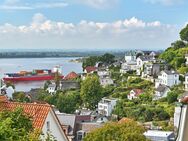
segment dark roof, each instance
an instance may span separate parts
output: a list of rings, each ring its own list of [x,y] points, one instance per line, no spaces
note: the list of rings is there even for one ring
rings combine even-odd
[[[164,70],[165,73],[169,75],[176,74],[180,74],[176,71],[172,71],[174,70],[171,71],[167,70]]]
[[[156,91],[160,92],[164,92],[165,90],[165,89],[169,88],[167,86],[163,85],[159,85],[156,89]]]
[[[69,134],[73,134],[74,132],[75,127],[76,115],[70,114],[57,114],[57,116],[61,124],[61,125],[65,125],[70,126],[68,133]]]
[[[151,56],[147,56],[149,55],[145,56],[140,56],[139,58],[143,61],[150,61],[155,59]]]

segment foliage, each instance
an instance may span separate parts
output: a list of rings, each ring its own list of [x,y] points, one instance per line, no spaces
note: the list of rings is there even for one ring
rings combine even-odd
[[[173,67],[173,68],[178,70],[179,72],[184,74],[186,70],[185,65],[185,59],[184,57],[187,52],[188,52],[188,47],[187,49],[188,43],[187,45],[188,39],[188,25],[183,29],[181,30],[180,35],[181,40],[178,40],[171,44],[171,47],[170,47],[163,52],[160,56],[161,59],[163,59]]]
[[[99,61],[99,57],[97,56],[91,56],[89,57],[84,59],[83,64],[82,62],[82,67],[85,68],[88,66],[95,66],[95,64]]]
[[[59,112],[70,113],[74,113],[77,108],[80,108],[78,107],[82,104],[81,103],[80,93],[76,91],[74,91],[67,93],[63,94],[59,94],[57,102],[57,108],[61,111]]]
[[[114,63],[115,59],[115,56],[111,54],[107,53],[105,53],[105,54],[100,57],[99,56],[99,61],[103,62],[104,63],[110,64]]]
[[[84,59],[82,66],[84,68],[88,66],[95,66],[97,62],[102,62],[103,63],[110,64],[114,62],[115,60],[115,56],[111,54],[107,53],[103,54],[105,55],[99,56],[91,56],[87,58]]]
[[[130,120],[123,123],[118,123],[114,122],[105,124],[103,127],[99,128],[88,134],[86,136],[84,139],[84,141],[121,141],[119,140],[126,141],[145,141],[147,140],[145,136],[143,134],[145,131],[145,129],[140,125],[134,121]]]
[[[188,23],[187,26],[181,30],[180,35],[181,40],[188,42]]]
[[[29,102],[30,101],[28,97],[27,98],[24,92],[15,92],[15,94],[14,92],[12,96],[14,101],[21,102]]]
[[[87,76],[85,80],[81,83],[81,94],[80,92],[81,98],[86,108],[94,109],[97,104],[103,96],[102,93],[102,88],[100,84],[99,79],[96,75],[91,75],[93,76]]]
[[[22,141],[29,140],[29,135],[32,131],[32,123],[30,117],[26,116],[23,112],[23,109],[19,108],[15,109],[17,110],[11,111],[4,111],[0,112],[0,140],[7,141]]]
[[[169,104],[173,103],[177,101],[178,94],[177,93],[172,91],[173,92],[169,92],[167,96],[167,101]]]

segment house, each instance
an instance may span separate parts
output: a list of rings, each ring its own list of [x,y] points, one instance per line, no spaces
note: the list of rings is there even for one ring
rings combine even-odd
[[[80,128],[78,127],[80,123],[85,122],[90,122],[91,120],[91,115],[85,115],[71,114],[61,113],[58,111],[55,112],[60,122],[63,129],[69,140],[70,141],[72,141],[76,139],[76,134],[79,129],[80,131]]]
[[[102,115],[97,116],[95,119],[93,119],[95,120],[77,123],[77,130],[78,128],[76,140],[78,141],[82,141],[85,135],[94,130],[103,126],[104,124],[105,123],[109,121],[108,118]]]
[[[60,122],[65,134],[66,134],[69,140],[69,141],[73,141],[75,137],[76,127],[76,115],[72,114],[58,113],[56,113],[57,116]]]
[[[110,116],[113,110],[116,105],[117,101],[117,99],[113,98],[104,98],[106,97],[102,98],[102,99],[98,104],[98,113],[106,116]]]
[[[51,94],[57,93],[56,92],[57,88],[56,90],[56,84],[54,82],[53,84],[49,84],[49,85],[46,91]]]
[[[186,73],[185,76],[185,82],[184,83],[185,87],[185,91],[188,91],[188,73]]]
[[[120,71],[120,73],[126,73],[130,71],[136,71],[138,67],[137,66],[137,62],[135,61],[132,61],[128,62],[122,63]]]
[[[157,78],[155,82],[155,87],[158,87],[160,84],[165,85],[171,87],[175,85],[178,85],[180,83],[179,78],[179,74],[175,71],[171,70],[173,71],[164,70],[163,71],[162,70],[158,76],[158,80]]]
[[[136,51],[130,50],[131,51],[127,51],[125,54],[125,62],[135,62],[136,61],[136,57],[137,53]]]
[[[149,63],[145,63],[143,68],[142,77],[149,77],[154,76],[152,77],[157,77],[157,76],[160,72],[160,64],[157,64],[150,62]]]
[[[106,76],[110,76],[110,73],[108,69],[101,69],[99,68],[97,72],[97,75],[100,77]]]
[[[138,98],[139,95],[144,93],[145,92],[141,89],[134,89],[132,90],[131,90],[127,97],[130,101],[131,100],[137,98]]]
[[[153,130],[149,130],[147,131],[143,134],[147,137],[146,138],[152,141],[170,141],[175,140],[175,134],[171,131],[165,131]]]
[[[0,111],[5,110],[9,110],[11,111],[19,107],[23,108],[24,113],[30,116],[31,116],[32,120],[33,126],[35,129],[41,130],[42,134],[41,134],[40,138],[43,139],[47,136],[47,132],[48,133],[52,134],[57,141],[68,141],[68,139],[64,132],[58,119],[52,107],[48,104],[27,103],[9,102],[3,101],[5,102],[1,102],[1,104]]]
[[[93,73],[97,71],[97,68],[93,66],[88,66],[84,69],[84,73],[91,74],[89,73]]]
[[[114,81],[109,77],[111,76],[103,76],[105,77],[100,77],[99,80],[101,85],[104,87],[108,85],[113,85],[114,83]]]
[[[65,76],[64,79],[65,80],[70,80],[78,78],[78,74],[74,72],[71,72]]]
[[[159,99],[167,96],[168,92],[170,92],[170,88],[168,86],[162,85],[160,85],[156,88],[153,100],[158,100]]]
[[[145,54],[144,56],[140,56],[136,59],[137,65],[139,68],[144,67],[142,66],[146,63],[152,62],[156,62],[156,59],[152,56],[147,55],[147,57]]]
[[[182,110],[180,105],[178,105],[175,107],[174,118],[174,125],[175,129],[178,129],[179,127],[180,122],[180,118],[181,110]]]

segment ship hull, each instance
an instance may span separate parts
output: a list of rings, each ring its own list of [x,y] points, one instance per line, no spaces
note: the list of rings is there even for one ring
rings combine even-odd
[[[5,81],[16,81],[14,82],[21,81],[40,81],[53,80],[54,78],[54,76],[48,75],[46,76],[38,76],[24,77],[25,76],[21,77],[6,77],[2,79]],[[63,78],[63,76],[59,76],[61,77],[62,80]]]

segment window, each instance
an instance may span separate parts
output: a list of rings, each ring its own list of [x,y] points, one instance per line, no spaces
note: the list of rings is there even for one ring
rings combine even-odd
[[[51,122],[47,121],[47,131],[50,131],[50,123]]]

